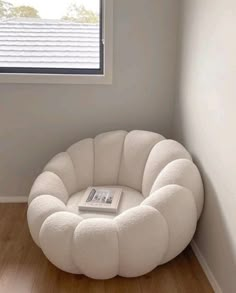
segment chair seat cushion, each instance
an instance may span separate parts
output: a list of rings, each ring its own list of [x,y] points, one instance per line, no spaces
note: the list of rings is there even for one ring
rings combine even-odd
[[[119,205],[118,212],[116,213],[93,212],[83,211],[79,211],[78,207],[81,200],[86,190],[81,191],[74,194],[70,197],[67,203],[67,205],[68,211],[72,212],[80,216],[85,219],[88,218],[106,218],[111,219],[129,209],[136,206],[140,205],[140,204],[144,199],[143,195],[139,192],[131,188],[123,186],[105,186],[108,187],[114,187],[121,188],[123,192],[122,195]]]

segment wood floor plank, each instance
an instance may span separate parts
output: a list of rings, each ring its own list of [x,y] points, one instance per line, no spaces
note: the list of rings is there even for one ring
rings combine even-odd
[[[181,255],[170,262],[157,268],[148,274],[138,278],[126,278],[118,277],[105,281],[93,280],[81,275],[74,275],[66,273],[58,269],[49,262],[38,247],[34,244],[29,233],[26,218],[26,214],[27,208],[26,204],[0,204],[0,293],[134,293],[211,293],[213,291],[197,260],[189,246]]]

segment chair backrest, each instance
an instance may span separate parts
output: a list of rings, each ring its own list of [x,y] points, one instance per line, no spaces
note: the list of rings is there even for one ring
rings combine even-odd
[[[66,152],[56,155],[46,166],[43,170],[55,173],[63,180],[70,194],[84,189],[92,185],[122,185],[130,187],[142,192],[147,196],[156,177],[162,168],[170,161],[177,158],[191,158],[187,152],[181,145],[176,142],[167,140],[162,136],[152,132],[136,130],[131,132],[121,131],[114,131],[101,134],[95,137],[94,139],[90,138],[82,140],[72,145]]]
[[[122,185],[130,187],[142,192],[147,197],[157,176],[160,172],[170,161],[180,158],[186,158],[192,160],[187,151],[179,144],[173,141],[167,140],[162,136],[156,133],[145,131],[136,130],[131,132],[121,131],[114,131],[101,134],[94,138],[84,139],[73,145],[64,153],[59,154],[52,159],[47,165],[44,170],[56,173],[63,181],[67,187],[69,193],[73,193],[84,189],[92,185]]]

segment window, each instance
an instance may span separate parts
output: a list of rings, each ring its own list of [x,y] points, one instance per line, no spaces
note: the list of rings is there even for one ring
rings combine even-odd
[[[36,82],[51,81],[61,82],[62,78],[56,79],[56,77],[72,77],[67,83],[75,83],[70,81],[78,81],[78,76],[82,77],[82,84],[86,76],[97,77],[98,83],[107,75],[111,75],[112,51],[111,53],[112,35],[112,9],[111,0],[49,0],[45,1],[39,0],[0,0],[0,81],[2,76],[13,82],[17,82],[14,77],[22,77],[37,76]]]

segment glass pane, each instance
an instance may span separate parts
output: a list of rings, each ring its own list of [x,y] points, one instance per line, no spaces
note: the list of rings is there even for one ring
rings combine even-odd
[[[14,68],[18,67],[31,68],[60,68],[83,69],[100,69],[100,0],[8,0],[4,1],[0,0],[0,67],[10,67]]]

